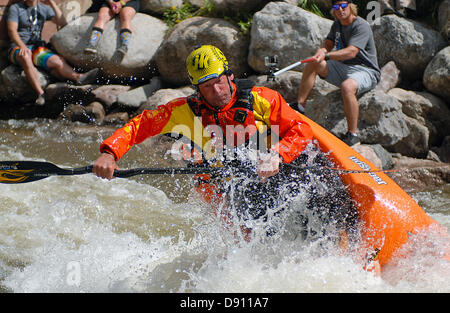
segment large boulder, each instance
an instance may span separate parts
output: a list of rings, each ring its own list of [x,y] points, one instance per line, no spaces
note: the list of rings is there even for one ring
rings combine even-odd
[[[277,55],[279,60],[278,68],[282,68],[306,58],[314,54],[321,45],[328,33],[332,24],[331,20],[322,18],[312,13],[295,6],[282,2],[270,2],[260,11],[254,14],[252,22],[251,33],[251,40],[249,49],[248,62],[251,67],[256,71],[261,73],[267,70],[264,60],[266,56]],[[301,70],[303,67],[297,67],[292,70]]]
[[[51,42],[56,51],[72,64],[78,67],[88,69],[96,67],[101,68],[106,75],[113,77],[120,77],[140,79],[149,78],[152,74],[152,62],[156,51],[162,42],[167,29],[167,25],[158,19],[138,12],[132,21],[133,34],[127,54],[122,58],[120,53],[116,51],[120,44],[120,20],[116,18],[108,22],[105,27],[102,38],[100,39],[98,47],[98,53],[94,56],[84,53],[91,30],[97,15],[96,13],[90,13],[74,20],[60,30],[51,38]]]
[[[439,52],[431,61],[426,68],[424,73],[423,82],[426,88],[433,93],[445,99],[450,99],[450,45]]]
[[[168,37],[159,48],[156,54],[156,64],[163,79],[167,82],[178,86],[190,84],[186,69],[185,61],[189,54],[198,46],[204,44],[211,44],[217,46],[225,55],[234,74],[239,77],[249,70],[247,63],[248,39],[242,34],[236,26],[222,19],[215,18],[195,17],[184,20],[176,25]]]
[[[377,51],[379,65],[382,66],[393,60],[400,70],[403,80],[410,81],[421,80],[426,67],[438,51],[445,47],[445,41],[438,31],[425,27],[417,21],[401,18],[395,15],[386,15],[375,21],[372,25]]]

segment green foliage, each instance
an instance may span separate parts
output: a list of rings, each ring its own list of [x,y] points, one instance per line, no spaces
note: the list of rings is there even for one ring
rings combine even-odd
[[[239,15],[229,16],[218,16],[216,17],[220,17],[229,22],[236,25],[240,28],[241,33],[245,35],[248,35],[251,28],[252,20],[252,14],[237,14]]]
[[[167,9],[163,14],[163,19],[170,28],[174,26],[185,19],[197,16],[210,17],[222,18],[233,24],[237,25],[240,29],[241,33],[246,34],[250,31],[253,13],[237,14],[230,16],[225,15],[220,13],[215,10],[215,5],[209,0],[204,0],[204,5],[201,7],[197,7],[189,3],[184,3],[182,7],[178,8],[174,7]]]
[[[318,6],[313,0],[298,0],[298,7],[311,12],[321,17],[325,17],[325,15]]]
[[[167,24],[170,27],[172,27],[183,20],[191,17],[196,16],[199,10],[194,6],[189,3],[185,3],[182,7],[178,8],[174,6],[166,10],[163,14],[163,19]]]

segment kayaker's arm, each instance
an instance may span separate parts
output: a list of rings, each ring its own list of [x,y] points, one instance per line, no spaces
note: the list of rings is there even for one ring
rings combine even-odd
[[[114,170],[118,168],[116,162],[131,149],[133,145],[141,143],[148,138],[159,134],[162,128],[165,123],[161,123],[161,121],[167,120],[167,105],[163,105],[154,110],[146,110],[131,120],[121,128],[117,129],[112,136],[103,141],[100,147],[101,156],[95,161],[93,168],[93,172],[100,177],[109,179],[113,178]]]

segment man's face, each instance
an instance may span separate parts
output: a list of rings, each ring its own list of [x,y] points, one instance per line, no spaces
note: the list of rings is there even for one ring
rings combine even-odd
[[[351,15],[350,4],[346,1],[337,1],[333,6],[333,10],[335,14],[336,17],[341,20],[342,19],[346,19]],[[342,7],[344,6],[345,8]],[[336,9],[337,7],[337,11]]]
[[[228,80],[233,78],[233,74],[229,76],[225,75],[221,75],[220,77],[209,80],[203,83],[198,86],[201,94],[209,104],[215,108],[220,109],[227,105],[231,101],[232,95],[230,89],[231,84]]]

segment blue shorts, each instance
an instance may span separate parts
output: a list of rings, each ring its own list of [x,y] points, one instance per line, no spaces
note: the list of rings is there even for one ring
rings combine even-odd
[[[332,60],[328,60],[327,63],[329,71],[327,77],[323,79],[332,84],[338,87],[341,87],[342,82],[350,78],[356,81],[358,85],[357,95],[361,95],[361,94],[370,90],[376,87],[378,80],[377,82],[376,72],[370,68],[360,65],[351,65],[345,64],[339,61]]]

